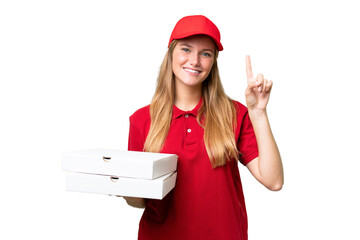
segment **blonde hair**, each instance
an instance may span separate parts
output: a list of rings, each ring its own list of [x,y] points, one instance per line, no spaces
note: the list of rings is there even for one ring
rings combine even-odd
[[[204,128],[204,143],[213,168],[225,165],[227,160],[234,159],[238,160],[238,152],[235,141],[234,130],[236,126],[236,112],[235,107],[232,101],[225,93],[221,83],[217,63],[218,50],[215,50],[214,62],[211,71],[209,75],[202,85],[202,90],[203,102],[198,114],[197,119],[198,123]],[[175,100],[175,78],[172,69],[172,57],[173,51],[178,41],[174,40],[170,45],[168,50],[161,65],[159,75],[157,81],[157,86],[150,107],[151,125],[144,146],[144,151],[153,152],[160,152],[163,146],[169,130],[171,122],[173,105]]]

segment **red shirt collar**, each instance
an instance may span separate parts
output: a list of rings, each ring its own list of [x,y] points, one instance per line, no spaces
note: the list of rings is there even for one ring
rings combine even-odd
[[[196,117],[197,117],[198,113],[199,110],[202,104],[202,97],[201,97],[198,103],[192,110],[188,111],[184,111],[176,107],[175,103],[173,106],[172,120],[173,119],[175,119],[183,115],[184,114],[190,114]]]

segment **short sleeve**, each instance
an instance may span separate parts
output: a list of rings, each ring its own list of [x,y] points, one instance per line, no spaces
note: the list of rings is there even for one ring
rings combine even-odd
[[[248,164],[251,161],[257,157],[258,157],[258,148],[256,139],[252,124],[251,123],[248,113],[247,109],[246,108],[246,113],[243,115],[239,115],[243,117],[241,118],[243,119],[238,119],[238,124],[239,122],[241,123],[240,127],[240,131],[237,144],[238,149],[240,153],[240,162],[244,165]]]
[[[144,140],[142,135],[139,129],[132,123],[131,118],[130,117],[129,131],[128,146],[128,150],[131,151],[143,151],[144,144]]]
[[[150,124],[150,120],[149,105],[135,111],[129,118],[129,127],[128,146],[128,150],[131,151],[144,151],[144,145],[148,131],[149,131]]]

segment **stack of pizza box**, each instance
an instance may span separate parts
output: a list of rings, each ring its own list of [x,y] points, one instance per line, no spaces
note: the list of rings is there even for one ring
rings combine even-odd
[[[111,149],[91,149],[86,150],[66,152],[62,154],[62,169],[67,172],[67,181],[66,185],[68,191],[95,193],[122,196],[158,199],[162,199],[175,187],[176,179],[177,155],[173,154],[153,153],[146,152],[126,151]]]

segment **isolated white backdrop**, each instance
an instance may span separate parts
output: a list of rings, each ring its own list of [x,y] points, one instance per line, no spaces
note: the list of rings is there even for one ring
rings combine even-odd
[[[360,17],[355,1],[346,0],[338,1],[258,1],[87,1],[76,0],[52,1],[0,1],[0,141],[1,239],[136,239],[141,210],[127,206],[123,199],[109,196],[65,191],[65,173],[61,171],[61,153],[65,151],[100,147],[127,149],[128,118],[131,113],[150,102],[160,64],[167,49],[168,38],[176,21],[185,15],[204,14],[214,21],[221,31],[224,48],[219,57],[219,68],[225,90],[229,96],[244,103],[244,91],[246,86],[245,55],[250,54],[254,73],[263,73],[265,77],[275,81],[268,109],[273,131],[282,155],[285,172],[285,184],[281,192],[269,192],[250,175],[245,167],[240,167],[249,218],[249,240],[276,239],[360,239],[359,227],[359,133],[359,89],[360,43],[359,28]]]

